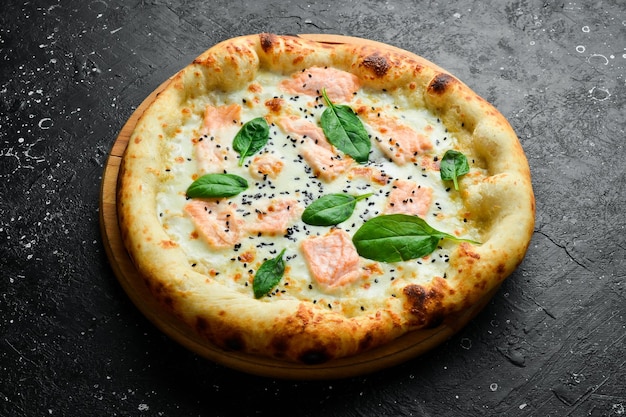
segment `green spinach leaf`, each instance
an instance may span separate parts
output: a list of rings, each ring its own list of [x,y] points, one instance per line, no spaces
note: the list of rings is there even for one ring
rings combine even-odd
[[[224,174],[216,173],[214,174],[207,174],[200,177],[193,182],[188,188],[186,192],[186,195],[191,198],[206,198],[229,197],[236,195],[247,189],[248,185],[247,181],[242,177],[232,174]]]
[[[389,263],[421,258],[433,252],[441,239],[448,239],[478,244],[478,242],[466,239],[461,239],[449,234],[437,230],[428,225],[421,217],[402,214],[393,214],[374,217],[362,225],[353,237],[353,242],[360,256],[369,259]]]
[[[233,140],[233,149],[240,154],[239,166],[242,166],[246,157],[253,155],[263,148],[269,139],[269,126],[266,120],[262,116],[249,121],[243,125]]]
[[[309,205],[304,211],[302,215],[303,222],[310,225],[323,226],[327,226],[336,225],[348,219],[352,214],[358,201],[366,198],[372,195],[371,193],[358,196],[354,196],[346,194],[328,194],[318,199]]]
[[[277,257],[267,260],[260,266],[255,275],[253,281],[253,290],[255,298],[260,298],[269,293],[278,283],[282,278],[285,268],[285,263],[282,257],[287,249],[283,249]]]
[[[470,169],[468,161],[464,154],[455,150],[448,150],[443,157],[440,164],[440,175],[442,180],[453,180],[455,190],[458,190],[458,177],[459,177],[468,173]]]
[[[321,126],[328,141],[338,149],[344,153],[354,158],[357,162],[362,164],[368,162],[371,145],[370,138],[361,121],[353,110],[348,105],[337,105],[333,104],[326,94],[325,89],[322,89],[323,96],[328,107],[323,111],[320,121]]]

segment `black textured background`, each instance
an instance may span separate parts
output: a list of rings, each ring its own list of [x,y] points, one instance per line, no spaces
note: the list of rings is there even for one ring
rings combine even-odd
[[[626,4],[622,1],[397,1],[290,1],[110,0],[4,1],[0,11],[0,416],[450,416],[473,415],[546,416],[626,416],[626,314],[624,282],[626,274],[626,150]],[[526,259],[483,312],[460,333],[432,352],[395,368],[363,377],[327,382],[282,381],[251,376],[228,370],[191,354],[162,335],[136,310],[117,282],[105,256],[98,223],[99,186],[109,150],[125,120],[153,89],[211,45],[230,37],[267,31],[279,33],[333,33],[369,38],[416,52],[452,72],[500,109],[516,130],[530,162],[537,201],[537,226]]]

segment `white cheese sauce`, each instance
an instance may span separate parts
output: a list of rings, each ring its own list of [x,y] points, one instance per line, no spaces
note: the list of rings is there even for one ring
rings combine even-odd
[[[449,254],[455,243],[443,241],[439,249],[426,258],[389,264],[362,259],[362,266],[382,272],[371,274],[368,278],[325,292],[314,282],[299,243],[309,236],[325,235],[331,228],[307,225],[299,218],[291,222],[286,235],[274,236],[244,234],[238,244],[231,248],[214,250],[201,239],[192,237],[195,227],[183,209],[188,201],[185,194],[187,188],[199,174],[194,146],[203,125],[203,110],[207,105],[218,106],[235,103],[241,105],[241,123],[269,114],[264,102],[278,97],[282,99],[281,114],[291,114],[306,118],[317,125],[324,110],[323,100],[304,95],[294,96],[281,91],[277,86],[284,76],[261,71],[255,83],[262,86],[262,90],[245,88],[231,93],[214,93],[188,103],[194,112],[166,145],[166,171],[157,196],[156,209],[165,230],[187,255],[190,263],[197,271],[251,296],[254,273],[265,259],[274,258],[284,247],[287,269],[284,277],[266,300],[293,298],[314,302],[325,308],[332,308],[351,315],[382,304],[408,283],[425,284],[436,276],[445,277]],[[243,222],[255,221],[255,209],[266,207],[270,200],[277,198],[295,198],[302,208],[326,194],[335,193],[361,194],[372,193],[367,199],[359,201],[351,218],[336,226],[353,235],[366,220],[383,213],[394,179],[407,179],[432,190],[432,202],[424,218],[431,226],[444,232],[471,237],[472,231],[463,220],[461,200],[457,192],[441,180],[436,161],[455,145],[456,140],[436,117],[426,110],[405,107],[405,102],[387,93],[361,88],[350,103],[334,103],[375,108],[379,112],[397,117],[414,130],[427,135],[433,147],[420,155],[420,162],[398,165],[390,161],[381,151],[374,140],[382,134],[364,121],[366,129],[372,138],[372,149],[367,167],[375,167],[390,178],[384,186],[359,176],[349,180],[346,173],[331,182],[318,179],[303,158],[300,142],[275,125],[271,124],[269,142],[258,154],[269,153],[283,161],[284,166],[277,178],[254,179],[250,174],[249,165],[253,157],[247,158],[243,166],[238,166],[238,158],[228,160],[223,168],[227,173],[239,175],[248,181],[249,189],[227,201],[236,207],[236,213]],[[223,146],[232,146],[232,140],[241,125],[235,125],[217,138]],[[248,263],[242,254],[254,253],[254,260]],[[422,158],[429,158],[432,164],[422,164]]]

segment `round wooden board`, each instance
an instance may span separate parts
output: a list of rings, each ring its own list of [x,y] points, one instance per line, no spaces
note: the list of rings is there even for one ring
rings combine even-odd
[[[397,339],[392,343],[369,351],[359,355],[335,360],[319,365],[307,365],[223,350],[214,346],[196,334],[163,309],[152,296],[128,255],[121,238],[117,217],[116,200],[117,181],[120,164],[131,134],[138,119],[155,98],[168,84],[168,79],[146,98],[136,110],[122,128],[112,148],[105,167],[101,188],[100,205],[100,225],[106,252],[114,272],[122,287],[139,310],[158,328],[171,338],[192,351],[219,364],[244,372],[269,377],[304,380],[345,378],[369,373],[396,365],[423,354],[447,340],[477,315],[493,296],[497,288],[485,295],[481,301],[462,313],[447,317],[443,323],[435,328],[415,331]],[[358,38],[333,35],[298,35],[304,38],[327,43],[365,43],[384,48],[398,49],[388,45]],[[424,59],[416,56],[420,61]],[[435,65],[426,61],[430,65]]]

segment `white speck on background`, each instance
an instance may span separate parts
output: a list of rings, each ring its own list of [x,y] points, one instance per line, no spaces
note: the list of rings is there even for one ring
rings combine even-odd
[[[472,345],[472,341],[470,339],[466,338],[462,338],[460,342],[460,344],[462,348],[467,350],[471,349]]]

